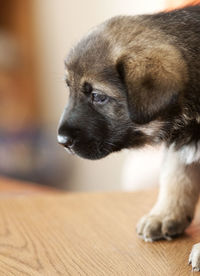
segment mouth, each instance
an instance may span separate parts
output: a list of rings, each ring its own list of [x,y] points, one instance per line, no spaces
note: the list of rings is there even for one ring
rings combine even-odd
[[[72,142],[70,141],[68,137],[58,135],[57,139],[59,144],[63,146],[67,153],[72,155],[76,155],[85,159],[96,160],[101,159],[105,157],[114,151],[118,150],[116,147],[116,145],[105,139],[101,140],[89,139],[84,139],[84,137],[81,138],[83,139],[78,139]]]
[[[104,158],[112,152],[110,148],[109,149],[103,146],[102,145],[100,149],[98,146],[99,145],[93,142],[87,143],[74,143],[72,147],[64,147],[67,152],[68,153],[72,155],[76,155],[80,157],[85,159],[96,160]]]

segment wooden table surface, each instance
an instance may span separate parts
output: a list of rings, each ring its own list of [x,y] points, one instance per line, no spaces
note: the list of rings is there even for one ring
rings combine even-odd
[[[182,237],[172,241],[161,241],[153,243],[145,243],[136,236],[135,227],[138,219],[149,210],[156,198],[156,191],[147,190],[143,192],[124,193],[120,192],[106,193],[54,193],[31,187],[39,192],[29,195],[25,193],[20,194],[6,193],[1,187],[4,186],[6,180],[0,180],[0,275],[5,276],[17,276],[30,275],[45,276],[68,275],[89,275],[94,276],[99,275],[150,276],[181,276],[199,274],[191,272],[191,267],[187,265],[189,253],[193,244],[200,241],[200,216],[197,214],[193,223]],[[13,184],[16,188],[19,183]],[[8,190],[11,190],[12,182]],[[8,186],[10,182],[6,181]]]

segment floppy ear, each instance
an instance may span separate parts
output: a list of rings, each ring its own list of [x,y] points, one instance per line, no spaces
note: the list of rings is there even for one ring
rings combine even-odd
[[[150,47],[137,53],[137,54],[129,56],[125,55],[118,59],[117,64],[117,70],[126,88],[129,108],[131,118],[135,123],[144,124],[149,122],[164,112],[166,108],[178,101],[180,93],[183,88],[184,83],[186,79],[186,67],[183,59],[179,52],[172,46],[160,45],[157,47]]]

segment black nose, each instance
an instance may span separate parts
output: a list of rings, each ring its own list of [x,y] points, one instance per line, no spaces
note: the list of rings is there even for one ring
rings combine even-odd
[[[66,121],[65,117],[62,121],[61,119],[61,121],[58,128],[58,135],[57,137],[58,143],[62,145],[67,148],[72,150],[77,141],[77,137],[80,136],[80,129],[76,121],[76,123],[68,116],[69,117]]]
[[[72,138],[68,136],[64,135],[58,134],[57,139],[59,144],[63,145],[65,147],[70,148],[72,147],[74,142]]]
[[[75,143],[76,137],[76,132],[77,132],[76,128],[72,125],[70,121],[69,120],[67,121],[63,121],[59,126],[58,131],[58,135],[57,137],[58,143],[69,149],[73,149],[72,148]]]

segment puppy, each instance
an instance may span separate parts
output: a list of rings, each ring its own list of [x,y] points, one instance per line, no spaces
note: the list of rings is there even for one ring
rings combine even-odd
[[[165,143],[165,153],[160,180],[161,187],[158,199],[154,207],[146,216],[142,218],[137,227],[138,235],[146,241],[153,241],[164,238],[169,239],[183,232],[193,219],[195,206],[199,196],[200,186],[199,180],[200,142],[200,6],[193,6],[169,12],[163,12],[152,15],[130,16],[118,16],[110,19],[89,32],[70,52],[65,62],[66,72],[66,82],[69,87],[70,93],[68,104],[64,111],[60,121],[58,133],[58,142],[71,152],[88,159],[97,159],[102,158],[113,152],[126,148],[135,148],[150,144]],[[200,270],[200,243],[193,247],[189,260],[194,270]]]

